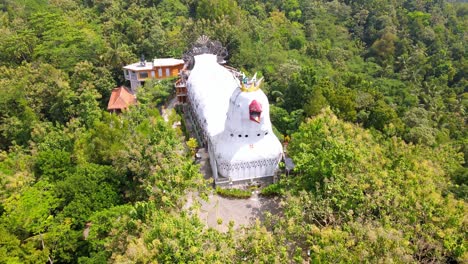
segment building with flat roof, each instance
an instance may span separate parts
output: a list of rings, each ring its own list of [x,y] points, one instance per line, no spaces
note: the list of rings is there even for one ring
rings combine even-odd
[[[143,85],[145,81],[152,79],[163,79],[173,77],[177,77],[184,66],[184,61],[180,59],[168,58],[158,58],[151,61],[147,61],[142,58],[139,62],[128,65],[123,67],[125,79],[130,81],[130,85],[132,92],[136,92],[137,88]]]

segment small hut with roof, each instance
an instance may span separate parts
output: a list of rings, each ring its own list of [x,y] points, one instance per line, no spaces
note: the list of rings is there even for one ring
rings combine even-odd
[[[136,97],[132,91],[127,88],[123,86],[121,86],[113,89],[111,94],[110,101],[109,99],[107,110],[114,113],[119,113],[125,110],[131,105],[136,104]]]

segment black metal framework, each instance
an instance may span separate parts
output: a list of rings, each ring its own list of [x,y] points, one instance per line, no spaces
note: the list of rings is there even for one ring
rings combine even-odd
[[[218,63],[222,63],[228,55],[227,49],[218,41],[211,41],[208,36],[202,35],[197,40],[192,46],[191,48],[184,53],[183,58],[187,67],[189,70],[193,69],[194,63],[194,56],[202,54],[213,54],[217,56]]]

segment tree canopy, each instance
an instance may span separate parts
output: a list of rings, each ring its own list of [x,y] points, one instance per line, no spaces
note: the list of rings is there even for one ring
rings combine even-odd
[[[468,101],[466,36],[468,5],[463,1],[426,1],[404,0],[386,1],[310,0],[115,0],[2,0],[0,6],[0,209],[0,263],[288,263],[434,262],[463,263],[468,262],[466,219],[468,138],[466,126]],[[138,103],[119,115],[106,113],[105,108],[112,89],[125,83],[121,66],[137,61],[139,57],[180,57],[200,35],[206,35],[227,47],[229,64],[249,74],[256,72],[265,78],[264,90],[271,104],[270,111],[275,133],[289,143],[287,153],[297,165],[292,173],[267,189],[269,194],[279,195],[281,213],[249,226],[221,232],[205,227],[200,220],[183,209],[187,192],[198,192],[203,196],[209,189],[190,153],[197,145],[160,116],[159,109],[173,93],[172,80],[148,82],[137,93]],[[170,119],[181,119],[175,113]]]

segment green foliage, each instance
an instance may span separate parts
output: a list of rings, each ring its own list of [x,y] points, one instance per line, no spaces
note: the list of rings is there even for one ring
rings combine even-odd
[[[190,216],[185,213],[173,213],[162,210],[155,210],[155,205],[151,202],[141,202],[132,207],[117,207],[92,216],[93,223],[88,240],[93,246],[93,252],[90,257],[80,257],[80,263],[92,263],[107,258],[114,262],[137,262],[141,261],[176,262],[186,263],[191,261],[215,263],[228,261],[233,259],[234,250],[225,247],[232,245],[229,239],[233,237],[229,234],[222,234],[212,229],[205,229],[196,216]],[[218,250],[221,245],[226,250]]]
[[[382,131],[386,128],[385,127],[395,122],[398,122],[398,117],[396,111],[386,103],[384,101],[380,100],[376,102],[376,105],[372,110],[369,115],[368,121],[367,121],[366,125],[370,127],[371,126],[376,128]]]
[[[288,150],[295,162],[298,175],[290,180],[289,187],[300,195],[288,198],[286,212],[298,222],[310,223],[311,232],[307,236],[307,240],[314,253],[314,259],[324,261],[348,261],[385,259],[403,261],[417,260],[424,261],[430,259],[441,261],[452,259],[463,260],[465,252],[463,229],[464,223],[460,216],[466,213],[464,203],[444,194],[451,188],[448,183],[450,172],[460,167],[460,159],[451,148],[439,148],[436,155],[423,146],[410,146],[396,139],[390,139],[382,142],[362,129],[340,121],[328,111],[325,112],[301,126],[298,133],[293,134]],[[368,229],[374,230],[371,236],[362,237],[363,233],[369,235]],[[368,248],[363,256],[362,248]]]
[[[17,148],[9,153],[4,152],[0,152],[0,181],[2,188],[0,188],[0,197],[1,201],[21,191],[21,189],[29,185],[34,182],[35,178],[33,174],[34,163],[32,158],[21,148]],[[0,212],[4,210],[0,209]]]
[[[54,64],[67,71],[71,70],[76,63],[80,60],[91,60],[95,59],[97,54],[102,51],[103,47],[102,39],[99,38],[96,32],[84,27],[78,22],[71,21],[56,13],[44,12],[41,12],[31,15],[31,26],[41,41],[34,49],[34,57],[47,62]]]
[[[453,171],[452,180],[454,184],[455,185],[451,187],[451,191],[459,198],[461,199],[468,200],[468,169],[465,167],[461,168],[460,168],[454,172]]]
[[[120,203],[119,190],[120,179],[118,175],[111,167],[101,166],[94,164],[84,164],[77,167],[75,172],[56,184],[55,191],[58,197],[62,198],[61,211],[62,216],[72,218],[74,224],[78,226],[83,226],[93,212],[111,207]]]
[[[99,263],[108,259],[111,255],[113,249],[116,249],[115,245],[118,243],[120,236],[124,236],[127,232],[130,234],[134,234],[135,230],[135,221],[130,221],[129,215],[133,208],[131,205],[122,205],[118,206],[96,212],[89,218],[89,222],[93,224],[89,227],[89,234],[87,239],[89,256],[80,256],[79,263]],[[111,233],[117,234],[111,237]]]
[[[9,228],[0,225],[0,243],[3,245],[0,249],[0,257],[4,263],[32,263],[40,261],[41,262],[47,262],[47,252],[38,249],[36,243],[29,241],[25,243],[21,243],[21,240],[17,238],[14,234],[10,233]]]
[[[466,74],[466,4],[449,1],[281,1],[275,0],[253,1],[240,0],[82,1],[5,0],[0,3],[0,223],[0,262],[13,263],[195,262],[200,263],[249,263],[326,262],[334,263],[389,262],[467,262],[466,243],[466,127],[467,87]],[[279,194],[281,213],[267,216],[265,222],[234,230],[232,223],[226,233],[206,228],[198,219],[181,210],[186,193],[193,190],[204,194],[207,185],[197,167],[187,155],[180,133],[170,127],[178,117],[171,114],[168,125],[156,110],[172,96],[174,80],[148,82],[138,90],[138,104],[119,116],[104,112],[112,88],[124,83],[122,66],[136,61],[143,53],[148,60],[157,57],[179,57],[202,33],[222,42],[229,51],[228,63],[246,72],[259,72],[266,80],[264,90],[271,102],[271,119],[279,138],[292,136],[289,151],[297,166],[294,175],[262,190],[265,194]],[[361,124],[364,129],[341,120]]]
[[[297,129],[304,118],[303,115],[303,110],[298,110],[294,111],[289,114],[285,109],[278,107],[274,105],[271,105],[270,108],[271,121],[275,127],[281,134],[286,135],[290,134],[297,130]]]
[[[1,111],[0,118],[2,121],[0,125],[0,148],[4,149],[12,144],[12,142],[22,145],[26,144],[29,139],[32,128],[36,122],[42,119],[53,121],[65,122],[70,116],[70,106],[75,95],[70,89],[67,82],[67,78],[62,72],[47,64],[38,64],[34,65],[26,63],[16,68],[0,67],[1,77],[0,81],[1,85],[0,91],[3,95],[0,100],[0,107]]]
[[[237,15],[236,12],[239,12],[236,1],[231,0],[202,0],[197,2],[196,10],[197,18],[202,19],[202,18],[210,20],[220,19],[222,16],[227,16],[234,20]]]
[[[41,178],[46,179],[53,182],[66,179],[67,175],[72,169],[72,165],[70,153],[65,151],[59,150],[51,150],[49,151],[44,151],[39,153],[37,157],[36,165],[37,169],[37,174],[41,176]]]
[[[133,131],[127,131],[133,135],[128,137],[122,142],[123,150],[118,155],[112,158],[112,163],[118,171],[132,180],[136,188],[129,191],[129,195],[134,195],[140,199],[152,198],[158,201],[158,206],[173,206],[180,202],[179,199],[181,195],[185,194],[185,190],[191,186],[201,187],[203,183],[202,175],[198,172],[198,166],[193,163],[190,158],[186,156],[184,147],[176,133],[159,115],[157,111],[147,110],[143,107],[128,112],[127,120],[132,123]]]
[[[221,196],[224,197],[229,198],[246,199],[250,198],[252,194],[250,190],[246,190],[233,188],[228,188],[230,189],[218,187],[216,189],[216,193]]]
[[[0,220],[3,226],[8,228],[22,240],[32,234],[37,235],[46,231],[47,229],[53,222],[54,217],[52,213],[59,205],[61,199],[56,196],[52,185],[44,181],[41,181],[30,187],[24,188],[21,193],[16,194],[4,200],[3,205],[5,211]]]
[[[266,196],[276,196],[284,194],[285,191],[280,183],[273,183],[275,184],[271,184],[265,187],[260,191],[261,195]]]
[[[188,147],[190,150],[192,156],[195,155],[197,147],[198,147],[198,143],[195,138],[189,138],[189,139],[186,143]]]
[[[124,148],[123,143],[129,135],[130,131],[129,130],[131,125],[128,119],[124,118],[120,118],[111,114],[105,113],[100,122],[96,122],[93,127],[88,130],[87,133],[77,139],[74,147],[77,153],[76,157],[79,162],[92,162],[105,165],[110,165],[116,154]]]
[[[138,100],[141,104],[149,106],[160,106],[165,103],[173,92],[174,88],[174,79],[167,79],[169,80],[158,81],[160,80],[149,81],[145,83],[145,86],[139,88],[138,95]]]
[[[305,68],[298,73],[294,73],[292,76],[284,95],[284,106],[286,110],[291,111],[300,109],[304,106],[304,101],[298,100],[298,98],[305,98],[306,100],[311,97],[312,93],[312,89],[316,82],[315,71],[311,68]]]
[[[304,113],[308,116],[314,116],[318,114],[324,108],[328,105],[328,103],[327,99],[323,96],[323,92],[319,89],[315,88],[312,92],[311,96],[309,100],[304,106]]]
[[[73,90],[83,95],[83,94],[90,93],[94,95],[94,99],[100,99],[100,107],[107,107],[107,100],[109,99],[112,89],[116,86],[115,81],[112,77],[110,72],[107,68],[103,67],[96,66],[86,60],[75,65],[71,78],[70,82]]]

